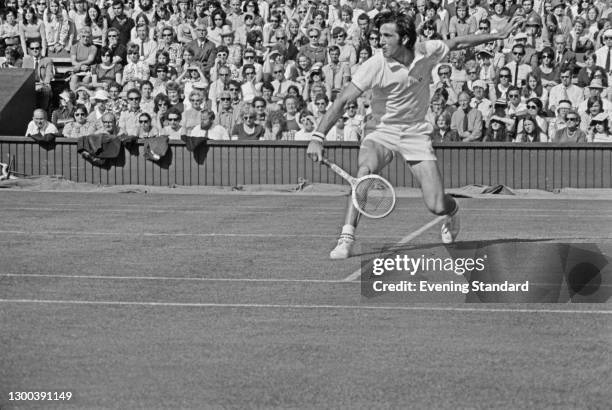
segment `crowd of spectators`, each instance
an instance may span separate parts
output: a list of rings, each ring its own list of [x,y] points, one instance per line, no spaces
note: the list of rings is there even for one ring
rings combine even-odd
[[[223,140],[309,140],[322,115],[365,60],[380,51],[380,36],[372,23],[381,10],[400,10],[413,16],[420,40],[441,39],[495,31],[517,15],[526,17],[524,25],[508,39],[453,53],[434,70],[428,121],[434,125],[433,141],[612,142],[609,126],[612,112],[611,56],[612,52],[612,8],[607,1],[517,0],[460,1],[432,0],[218,0],[127,0],[7,0],[1,1],[2,19],[0,26],[0,66],[34,68],[36,84],[36,113],[32,126],[44,116],[66,137],[75,138],[97,132],[121,133],[145,138],[163,135],[175,140],[184,135]],[[360,141],[369,118],[371,96],[367,93],[346,105],[345,112],[326,138],[335,141]],[[70,60],[70,73],[58,91],[55,86],[58,62]]]

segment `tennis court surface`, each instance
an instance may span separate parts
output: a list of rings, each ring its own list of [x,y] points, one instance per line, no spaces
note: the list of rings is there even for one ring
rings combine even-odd
[[[360,296],[360,281],[348,281],[360,267],[360,257],[331,262],[328,258],[343,217],[344,197],[327,195],[259,195],[235,193],[213,194],[50,192],[2,190],[0,194],[0,349],[0,408],[118,408],[122,409],[217,408],[344,408],[349,409],[422,408],[563,408],[608,409],[612,400],[612,309],[610,304],[474,304],[458,303],[395,305],[372,304]],[[541,240],[611,242],[612,199],[461,199],[462,229],[460,240]],[[421,229],[435,218],[426,212],[420,198],[402,197],[392,215],[382,220],[363,220],[359,230],[360,242],[392,244],[411,234],[410,247],[432,249],[439,243],[439,225]],[[9,401],[9,392],[72,392],[71,401]]]

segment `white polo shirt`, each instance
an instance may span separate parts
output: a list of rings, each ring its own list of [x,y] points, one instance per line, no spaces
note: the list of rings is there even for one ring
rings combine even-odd
[[[433,40],[415,44],[415,59],[409,68],[393,59],[387,58],[382,53],[377,53],[363,63],[355,73],[352,80],[353,84],[362,91],[372,89],[372,98],[371,103],[373,123],[389,125],[405,125],[416,122],[423,122],[429,106],[430,96],[429,84],[431,83],[432,69],[449,53],[449,48],[442,40]]]

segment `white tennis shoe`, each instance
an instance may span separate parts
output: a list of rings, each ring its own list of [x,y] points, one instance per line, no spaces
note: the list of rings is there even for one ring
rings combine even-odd
[[[355,240],[353,235],[347,234],[341,234],[341,235],[336,246],[330,253],[330,258],[336,260],[342,259],[346,259],[351,256],[352,256],[352,252]]]
[[[453,215],[447,217],[441,228],[441,239],[444,244],[450,244],[454,242],[458,235],[460,230],[460,220],[458,212]]]

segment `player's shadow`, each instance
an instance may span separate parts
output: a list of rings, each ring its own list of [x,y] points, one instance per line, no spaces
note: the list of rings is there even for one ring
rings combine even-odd
[[[481,265],[469,269],[463,268],[459,276],[447,275],[436,275],[431,272],[421,272],[410,276],[411,281],[425,281],[440,280],[441,277],[458,281],[465,280],[473,291],[467,294],[465,302],[521,302],[554,303],[571,301],[575,303],[601,303],[609,301],[612,296],[612,269],[608,255],[612,254],[610,249],[600,249],[604,244],[576,243],[561,243],[553,238],[529,239],[514,238],[476,241],[461,241],[448,246],[437,243],[419,244],[389,244],[376,247],[365,247],[360,255],[362,259],[362,273],[371,277],[361,277],[366,281],[374,279],[371,274],[373,260],[395,258],[395,255],[407,255],[412,258],[441,258],[447,261],[481,260]],[[499,291],[481,290],[480,284],[525,283],[529,281],[529,291]],[[406,279],[406,273],[393,271],[385,274],[385,280],[398,281]]]

